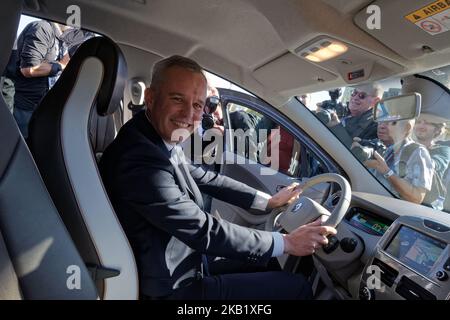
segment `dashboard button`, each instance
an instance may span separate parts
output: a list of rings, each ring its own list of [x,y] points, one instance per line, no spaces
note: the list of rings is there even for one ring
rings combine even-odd
[[[441,270],[436,273],[436,278],[440,281],[446,281],[448,278],[448,274],[444,271]]]
[[[328,254],[332,252],[338,247],[339,243],[339,241],[337,237],[333,236],[329,236],[328,239],[328,244],[323,246],[322,248],[325,253]]]
[[[348,238],[346,237],[340,241],[340,245],[342,250],[347,253],[350,253],[354,251],[358,244],[356,239],[352,238]]]
[[[450,258],[448,258],[444,265],[444,269],[447,271],[450,271]]]

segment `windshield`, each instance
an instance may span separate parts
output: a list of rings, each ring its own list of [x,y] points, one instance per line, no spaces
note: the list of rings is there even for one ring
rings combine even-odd
[[[296,97],[307,107],[351,150],[354,155],[380,183],[396,197],[419,204],[450,212],[450,192],[447,197],[447,191],[450,187],[450,174],[448,168],[450,160],[450,133],[448,127],[450,116],[450,65],[416,75],[400,78],[391,78],[379,82],[356,86],[335,88],[325,91],[306,94]]]
[[[450,65],[444,67],[433,69],[429,71],[422,73],[421,74],[421,75],[429,77],[433,79],[442,84],[448,88],[450,88]]]

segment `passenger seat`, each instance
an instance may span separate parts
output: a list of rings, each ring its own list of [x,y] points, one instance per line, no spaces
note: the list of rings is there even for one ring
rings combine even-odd
[[[0,137],[1,141],[0,164],[0,300],[7,299],[98,299],[95,286],[60,217],[49,195],[27,146],[4,100],[0,96]],[[4,70],[9,58],[16,34],[21,12],[21,1],[13,0],[6,0],[1,3],[3,9],[0,12],[0,70]]]
[[[122,98],[127,74],[126,62],[119,47],[107,37],[95,37],[88,40],[81,45],[54,86],[44,98],[31,119],[29,130],[29,145],[47,187],[83,259],[90,269],[101,299],[138,299],[138,280],[136,266],[131,248],[105,191],[96,163],[98,149],[91,144],[92,117],[107,117],[116,112]]]

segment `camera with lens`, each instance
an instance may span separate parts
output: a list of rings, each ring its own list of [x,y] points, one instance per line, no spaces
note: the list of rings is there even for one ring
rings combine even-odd
[[[214,127],[216,120],[213,114],[216,111],[220,101],[219,97],[215,96],[211,96],[206,99],[206,100],[203,117],[202,118],[202,127],[204,131],[208,130]]]
[[[381,140],[377,139],[362,139],[362,140],[358,142],[361,146],[356,146],[351,150],[354,155],[362,162],[364,162],[370,159],[374,159],[374,152],[376,151],[381,155],[383,155],[386,150],[386,147]]]
[[[331,120],[331,110],[327,109],[321,109],[321,110],[316,112],[316,115],[319,120],[325,124],[328,124]]]

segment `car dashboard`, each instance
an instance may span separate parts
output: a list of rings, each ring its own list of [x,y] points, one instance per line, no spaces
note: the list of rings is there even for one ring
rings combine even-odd
[[[450,219],[447,213],[416,205],[396,199],[369,194],[354,192],[351,205],[344,219],[338,229],[338,233],[352,234],[356,243],[361,243],[363,247],[357,263],[353,262],[341,269],[327,268],[329,275],[336,282],[342,284],[350,299],[373,300],[441,300],[450,299]],[[336,250],[341,257],[348,256],[350,261],[352,252],[345,251],[340,237],[340,250]],[[324,262],[330,253],[324,253],[318,258]],[[346,276],[344,269],[350,269],[353,273]]]

